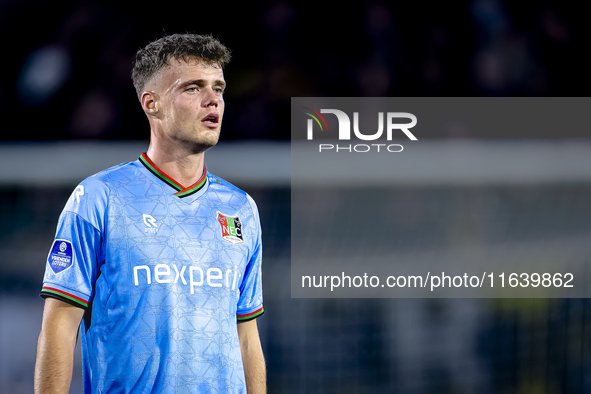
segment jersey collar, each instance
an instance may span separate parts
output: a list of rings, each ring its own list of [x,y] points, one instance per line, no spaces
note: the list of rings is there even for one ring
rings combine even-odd
[[[190,196],[198,192],[204,188],[207,182],[207,169],[204,164],[203,175],[197,182],[190,186],[185,188],[181,184],[165,173],[151,161],[145,152],[141,153],[139,160],[146,168],[149,171],[164,182],[176,190],[175,195],[181,198]]]

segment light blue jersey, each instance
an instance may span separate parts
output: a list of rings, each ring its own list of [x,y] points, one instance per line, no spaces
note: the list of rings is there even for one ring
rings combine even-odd
[[[47,257],[42,297],[53,297],[86,309],[81,327],[84,387],[87,393],[247,393],[236,323],[259,317],[263,312],[261,273],[262,245],[258,211],[252,198],[239,189],[204,170],[204,176],[192,186],[185,188],[163,172],[143,153],[139,160],[108,169],[86,179],[73,192],[60,217],[55,240]]]

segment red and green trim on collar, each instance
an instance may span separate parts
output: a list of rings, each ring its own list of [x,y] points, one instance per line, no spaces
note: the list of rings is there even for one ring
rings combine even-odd
[[[258,309],[257,310],[247,314],[237,314],[237,322],[239,323],[249,321],[254,319],[264,314],[264,308],[262,307]]]
[[[153,174],[167,184],[177,191],[175,195],[181,198],[189,196],[194,194],[201,190],[205,185],[207,181],[207,169],[204,164],[203,174],[197,182],[190,186],[185,188],[178,182],[172,178],[160,169],[150,160],[145,152],[142,152],[138,160]]]
[[[89,302],[81,298],[69,293],[59,289],[51,287],[43,286],[40,296],[44,298],[49,297],[56,298],[60,300],[68,303],[72,305],[80,307],[84,309],[88,308]]]

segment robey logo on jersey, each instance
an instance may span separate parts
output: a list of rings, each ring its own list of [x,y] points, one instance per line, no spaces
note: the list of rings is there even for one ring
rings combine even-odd
[[[155,234],[157,232],[157,228],[156,219],[150,215],[146,214],[143,214],[143,221],[146,226],[147,227],[143,230],[147,233]]]
[[[72,201],[75,201],[76,203],[80,203],[80,199],[85,193],[84,185],[78,185],[74,191],[73,192],[71,196]]]

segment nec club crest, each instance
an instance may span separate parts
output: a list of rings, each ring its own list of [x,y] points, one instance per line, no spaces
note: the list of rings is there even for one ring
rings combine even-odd
[[[223,239],[234,244],[239,244],[243,243],[242,225],[240,220],[238,216],[230,216],[222,214],[218,210],[217,215],[217,219],[221,227],[221,234]]]

